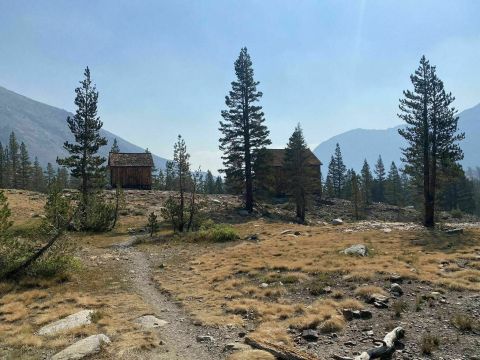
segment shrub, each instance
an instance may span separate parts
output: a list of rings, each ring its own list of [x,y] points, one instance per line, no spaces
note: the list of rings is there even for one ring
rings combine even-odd
[[[76,225],[80,230],[98,232],[110,231],[115,219],[115,203],[106,200],[102,195],[97,193],[98,194],[93,194],[89,197],[87,206],[84,214],[80,214],[80,218],[76,218]]]
[[[465,314],[455,314],[451,319],[451,323],[458,329],[462,331],[471,331],[478,327],[478,324],[475,324],[475,320],[470,316]]]
[[[457,209],[453,209],[451,212],[451,216],[456,219],[461,219],[463,216],[463,212],[461,210]]]
[[[427,333],[422,336],[420,345],[422,353],[426,355],[429,355],[438,348],[440,344],[440,340],[438,336],[433,334]]]
[[[158,231],[159,227],[159,223],[158,223],[156,214],[153,212],[152,211],[149,215],[148,219],[147,228],[148,228],[150,233],[150,237],[154,237],[152,236]]]
[[[217,224],[210,228],[206,229],[203,228],[195,233],[194,232],[194,236],[195,240],[200,241],[221,242],[225,242],[237,240],[239,237],[237,233],[233,227],[226,225],[221,224]]]
[[[49,188],[47,200],[45,205],[45,209],[46,221],[51,225],[57,229],[63,229],[67,227],[69,221],[72,214],[72,209],[71,205],[70,198],[65,196],[64,195],[59,185],[55,181]]]
[[[392,308],[394,311],[396,317],[400,317],[402,313],[407,311],[408,309],[408,305],[405,301],[401,300],[397,300],[392,304]]]

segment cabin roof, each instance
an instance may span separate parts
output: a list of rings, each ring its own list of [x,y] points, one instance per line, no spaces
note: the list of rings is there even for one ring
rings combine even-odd
[[[272,156],[272,165],[275,167],[283,167],[284,163],[285,153],[285,149],[266,149],[268,153]],[[307,161],[308,165],[314,166],[318,166],[322,165],[321,161],[317,158],[315,154],[309,149],[308,150],[308,157]]]
[[[154,165],[153,158],[151,153],[110,153],[109,156],[108,165],[111,167],[153,167]]]

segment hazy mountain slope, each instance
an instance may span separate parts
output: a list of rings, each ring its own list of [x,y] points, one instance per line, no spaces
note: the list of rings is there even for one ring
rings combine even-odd
[[[359,170],[361,167],[365,157],[372,167],[380,153],[387,168],[393,159],[398,165],[402,165],[400,160],[401,154],[400,148],[405,146],[405,140],[398,134],[398,130],[402,125],[396,127],[382,130],[360,129],[351,130],[333,137],[317,146],[314,151],[324,164],[324,173],[326,173],[329,160],[334,151],[337,142],[340,144],[345,164],[349,167]],[[466,133],[466,139],[461,142],[461,146],[464,151],[465,157],[462,163],[465,168],[470,167],[480,166],[480,103],[474,107],[466,110],[460,113],[459,126],[460,130]]]
[[[55,164],[56,156],[64,156],[66,153],[62,145],[67,138],[70,142],[73,138],[67,126],[66,119],[71,113],[33,100],[1,87],[0,88],[0,140],[2,144],[6,144],[10,133],[14,131],[19,141],[25,142],[32,157],[38,156],[40,162],[44,165],[48,162]],[[101,130],[102,135],[106,137],[109,144],[101,149],[101,154],[107,156],[114,138],[117,138],[121,151],[128,152],[143,152],[144,149],[129,142],[105,130]],[[166,159],[154,155],[155,165],[159,168],[164,168]]]

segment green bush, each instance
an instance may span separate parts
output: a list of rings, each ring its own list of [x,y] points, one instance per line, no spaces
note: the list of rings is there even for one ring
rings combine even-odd
[[[96,232],[110,231],[115,220],[115,204],[112,202],[107,200],[100,194],[93,194],[89,197],[87,206],[83,214],[80,214],[75,220],[75,227],[80,230]]]
[[[203,227],[193,235],[195,240],[199,241],[220,242],[227,242],[237,240],[239,237],[237,233],[233,227],[226,225],[218,224],[208,228]]]
[[[463,216],[463,212],[459,209],[455,209],[451,211],[451,216],[456,219],[461,219]]]

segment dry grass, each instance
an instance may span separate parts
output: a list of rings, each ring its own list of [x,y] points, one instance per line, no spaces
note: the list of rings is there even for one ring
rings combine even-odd
[[[268,223],[261,220],[235,226],[242,238],[257,228],[262,229],[261,235],[262,241],[258,243],[244,242],[222,247],[210,245],[200,248],[191,262],[182,260],[182,264],[173,263],[157,277],[161,286],[173,294],[203,323],[212,325],[243,324],[247,321],[253,321],[258,324],[253,336],[259,336],[266,340],[283,343],[292,342],[286,330],[289,326],[297,328],[316,328],[321,331],[341,331],[344,325],[343,319],[339,314],[341,308],[361,308],[362,304],[348,297],[348,293],[334,288],[340,280],[356,289],[353,295],[363,298],[375,293],[387,295],[384,289],[368,284],[371,280],[388,278],[393,272],[407,279],[417,279],[459,290],[480,290],[478,260],[474,253],[480,248],[480,231],[470,230],[460,237],[437,237],[426,232],[394,232],[387,234],[377,231],[358,233],[344,233],[329,227],[307,227],[288,225],[289,229],[301,231],[302,235],[297,237],[279,235],[287,226],[280,224]],[[341,250],[353,244],[365,242],[365,237],[374,255],[365,258],[340,255]],[[469,268],[456,271],[439,271],[439,265],[443,262],[455,263],[458,259],[469,257]],[[302,301],[292,295],[300,289],[320,297],[318,301]],[[324,294],[323,289],[327,286],[332,286],[332,294]],[[427,245],[414,245],[420,236]],[[265,288],[258,287],[264,282],[270,285]]]
[[[258,350],[247,350],[249,351],[244,351],[236,353],[233,354],[228,357],[227,360],[275,360],[275,357],[269,353],[264,351]]]

